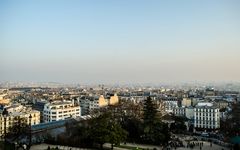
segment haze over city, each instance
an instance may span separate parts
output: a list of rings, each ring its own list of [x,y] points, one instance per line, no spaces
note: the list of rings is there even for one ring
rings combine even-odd
[[[102,1],[61,1],[57,0],[47,1],[42,1],[0,1],[0,52],[1,56],[0,63],[1,72],[0,70],[1,81],[51,82],[50,81],[69,83],[148,83],[202,81],[210,82],[235,81],[240,81],[240,71],[239,67],[240,61],[240,1],[234,1],[202,1],[144,1],[140,0]]]
[[[240,0],[204,0],[198,1],[188,0],[62,0],[0,0],[0,146],[0,150],[146,150],[240,150],[240,13]]]

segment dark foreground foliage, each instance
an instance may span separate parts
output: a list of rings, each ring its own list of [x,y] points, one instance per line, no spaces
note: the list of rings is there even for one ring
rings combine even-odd
[[[170,139],[170,135],[168,125],[162,122],[158,114],[157,108],[155,104],[149,96],[144,102],[143,107],[137,109],[133,104],[127,105],[120,105],[101,110],[97,113],[98,115],[89,120],[74,124],[66,124],[66,132],[60,135],[56,138],[54,138],[49,135],[46,142],[53,144],[58,144],[77,147],[91,147],[98,148],[102,149],[104,143],[111,143],[113,149],[113,145],[118,145],[123,142],[131,142],[148,144],[159,145],[163,145],[167,143]],[[138,113],[134,113],[135,110]],[[129,111],[131,113],[125,113]]]

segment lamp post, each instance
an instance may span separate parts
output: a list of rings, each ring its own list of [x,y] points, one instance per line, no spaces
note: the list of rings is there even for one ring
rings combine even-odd
[[[7,125],[6,121],[7,123],[7,118],[8,112],[5,108],[2,113],[2,114],[4,118],[4,149],[6,149],[6,123]]]
[[[29,118],[29,148],[27,149],[30,149],[32,142],[32,138],[31,127],[32,115],[30,113]]]

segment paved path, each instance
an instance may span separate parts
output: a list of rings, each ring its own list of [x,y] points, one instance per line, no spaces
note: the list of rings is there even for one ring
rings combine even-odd
[[[210,143],[210,142],[203,141],[203,145],[202,150],[229,150],[228,148],[219,146],[219,145],[214,144],[213,143],[211,148]],[[162,147],[158,146],[151,145],[137,144],[131,143],[127,143],[125,144],[120,144],[123,145],[134,147],[137,147],[152,150],[155,148],[157,150],[162,150]],[[39,144],[41,145],[35,145],[31,147],[31,150],[46,150],[48,147],[49,146],[52,148],[54,148],[58,145],[43,144]],[[57,147],[61,150],[91,150],[89,149],[79,148],[63,146],[59,146]],[[177,148],[176,150],[200,150],[200,148],[199,146],[195,146],[193,149],[184,147]],[[103,145],[105,146],[103,147],[111,149],[111,144],[107,144],[109,143]],[[122,148],[114,147],[114,150],[127,150],[123,148]],[[185,146],[186,146],[186,142],[183,140]],[[192,141],[195,142],[201,142],[199,141]],[[175,150],[173,147],[171,150]]]
[[[205,142],[204,140],[202,150],[230,150],[228,148],[224,147],[214,144],[213,143],[211,147],[209,142]],[[195,147],[191,149],[192,148],[186,148],[180,147],[182,148],[177,148],[177,150],[200,150],[200,147],[199,146],[195,146]],[[196,141],[194,142],[198,142],[200,141]]]
[[[30,150],[47,150],[48,146],[50,146],[50,148],[56,148],[56,146],[58,146],[59,150],[71,150],[69,149],[74,150],[91,150],[89,149],[80,148],[72,147],[56,145],[44,144],[40,144],[38,145],[33,145]]]
[[[212,147],[210,143],[211,142],[203,141],[197,140],[199,141],[190,141],[195,143],[199,142],[203,142],[203,145],[202,150],[229,150],[229,148],[225,147],[212,143]],[[186,147],[187,146],[187,142],[185,140],[191,139],[194,137],[190,136],[180,136],[176,135],[183,143]],[[180,147],[182,148],[177,148],[177,150],[200,150],[200,147],[199,146],[195,146],[195,147],[191,149],[192,148]]]

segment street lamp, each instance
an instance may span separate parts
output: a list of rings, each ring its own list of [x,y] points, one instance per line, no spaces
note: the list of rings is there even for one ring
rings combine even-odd
[[[6,144],[6,126],[8,111],[6,109],[5,107],[2,113],[2,114],[4,118],[4,149],[7,149],[5,148]]]
[[[32,138],[31,127],[32,115],[30,113],[29,118],[29,149],[30,149],[32,142]]]

